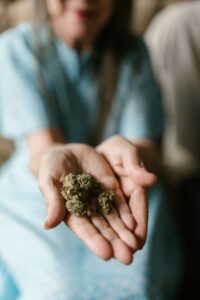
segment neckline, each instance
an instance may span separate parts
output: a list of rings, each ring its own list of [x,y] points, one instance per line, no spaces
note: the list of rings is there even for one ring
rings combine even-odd
[[[71,47],[57,36],[55,36],[56,47],[57,47],[59,53],[64,60],[67,59],[67,60],[70,59],[72,63],[74,61],[75,61],[79,63],[81,65],[85,65],[93,56],[93,51],[85,51],[81,53],[78,52],[77,49]]]

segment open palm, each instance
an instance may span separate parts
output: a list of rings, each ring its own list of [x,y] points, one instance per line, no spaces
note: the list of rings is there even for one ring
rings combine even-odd
[[[125,200],[121,191],[120,185],[107,161],[93,148],[89,146],[81,144],[68,144],[55,147],[48,152],[44,157],[41,164],[39,175],[39,185],[45,199],[47,210],[47,218],[45,224],[45,228],[53,228],[64,220],[67,225],[88,247],[93,253],[106,260],[113,257],[125,264],[132,263],[133,253],[140,248],[140,244],[135,234],[135,222],[131,210]],[[81,218],[68,214],[63,204],[63,199],[60,192],[63,179],[69,172],[76,173],[80,173],[84,171],[91,173],[99,181],[103,184],[105,188],[115,190],[117,196],[116,203],[116,207],[109,215],[102,217],[95,215],[88,217]]]
[[[134,223],[134,228],[133,233],[139,244],[140,249],[144,246],[146,239],[147,234],[148,218],[148,210],[147,191],[147,187],[154,185],[156,182],[156,176],[145,169],[142,163],[138,154],[137,147],[133,145],[130,141],[120,136],[114,136],[100,144],[97,148],[98,152],[102,154],[107,161],[111,167],[120,184],[120,189],[131,211],[133,217]]]

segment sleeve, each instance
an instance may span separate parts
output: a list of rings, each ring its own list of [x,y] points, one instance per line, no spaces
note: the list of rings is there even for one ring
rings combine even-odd
[[[164,125],[164,116],[162,102],[161,98],[161,94],[153,73],[151,64],[147,49],[143,41],[141,39],[139,43],[140,62],[140,66],[139,70],[132,70],[133,63],[133,59],[129,60],[129,66],[131,66],[130,78],[131,76],[130,85],[127,90],[131,90],[128,95],[123,106],[121,117],[120,128],[120,134],[124,136],[129,139],[145,139],[156,140],[161,138],[163,133]]]
[[[0,38],[0,68],[1,72],[0,79],[0,131],[3,136],[14,140],[22,138],[31,133],[45,128],[58,126],[58,123],[55,114],[55,104],[49,99],[44,99],[40,91],[39,84],[37,66],[37,61],[33,53],[27,43],[24,37],[24,33],[19,32],[15,29],[3,34]]]

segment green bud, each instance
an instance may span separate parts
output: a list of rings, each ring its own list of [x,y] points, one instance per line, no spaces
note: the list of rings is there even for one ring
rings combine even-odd
[[[105,191],[105,192],[100,193],[97,199],[98,203],[98,208],[100,213],[107,215],[110,214],[113,208],[114,204],[115,197],[115,193],[112,191]]]
[[[71,200],[67,201],[66,202],[65,206],[69,213],[79,217],[87,216],[87,214],[89,210],[89,208],[86,202],[81,202],[78,196],[73,196]]]
[[[72,199],[70,198],[78,193],[80,193],[79,183],[78,183],[76,175],[70,173],[66,176],[65,177],[63,182],[63,186],[61,192],[64,198],[67,200]]]
[[[81,173],[83,174],[78,174],[77,177],[77,182],[79,183],[80,189],[85,191],[90,192],[92,188],[95,181],[92,175],[91,175],[87,173]]]
[[[69,213],[73,214],[80,217],[88,215],[90,211],[90,213],[95,213],[98,211],[103,214],[109,214],[113,208],[115,196],[114,192],[110,191],[103,192],[101,185],[92,175],[88,173],[84,173],[75,175],[76,174],[69,173],[64,179],[62,188],[61,193],[66,202],[65,201],[65,206]]]

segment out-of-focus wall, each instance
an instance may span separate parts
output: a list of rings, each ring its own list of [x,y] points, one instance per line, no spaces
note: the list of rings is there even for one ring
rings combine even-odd
[[[13,0],[13,3],[9,5],[9,6],[6,10],[5,7],[1,2],[0,5],[0,31],[2,31],[10,27],[12,27],[23,21],[30,20],[32,15],[32,0]],[[45,0],[40,0],[43,1]]]
[[[140,34],[143,34],[152,19],[155,15],[157,13],[161,10],[168,5],[172,3],[184,1],[185,0],[135,0],[135,5],[134,10],[135,8],[135,13],[133,21],[133,26],[135,31]]]

